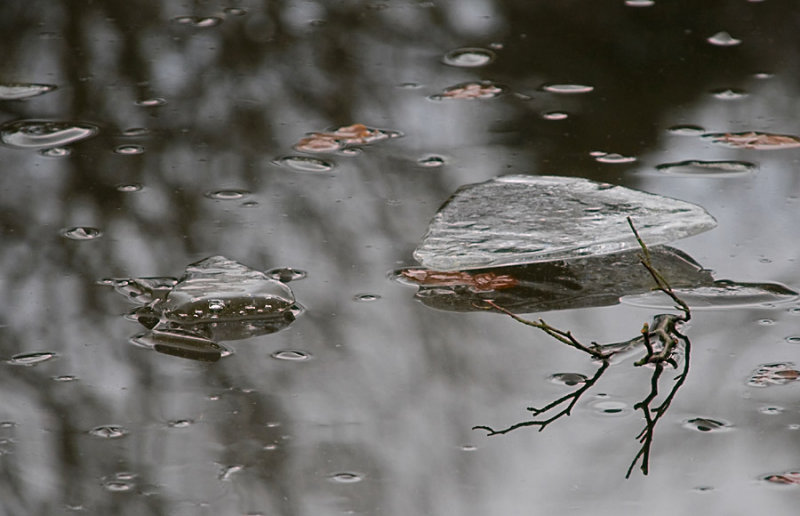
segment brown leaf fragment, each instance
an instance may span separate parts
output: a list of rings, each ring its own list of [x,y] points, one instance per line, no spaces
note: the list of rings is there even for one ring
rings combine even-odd
[[[420,285],[429,286],[466,286],[475,291],[483,292],[499,290],[515,287],[519,284],[518,280],[510,275],[493,273],[495,272],[472,273],[457,271],[448,272],[423,269],[406,269],[401,271],[402,276]]]
[[[371,128],[359,123],[348,126],[343,126],[331,132],[314,132],[310,133],[299,141],[294,147],[296,150],[304,152],[334,152],[352,146],[370,144],[379,141],[400,136],[399,132]]]
[[[800,147],[800,137],[790,135],[786,135],[748,131],[750,132],[730,133],[713,133],[702,136],[716,143],[736,148],[762,150],[770,150]]]
[[[794,364],[789,361],[784,363],[780,363],[766,364],[761,366],[753,372],[748,381],[748,385],[754,387],[766,387],[772,385],[784,385],[796,381],[800,379],[800,371],[794,368]]]
[[[791,485],[800,485],[800,472],[785,472],[787,473],[769,475],[763,478],[764,480],[772,483],[778,484]]]
[[[469,82],[456,85],[446,89],[439,95],[434,96],[435,99],[484,99],[496,97],[503,93],[503,88],[492,83],[488,82]]]

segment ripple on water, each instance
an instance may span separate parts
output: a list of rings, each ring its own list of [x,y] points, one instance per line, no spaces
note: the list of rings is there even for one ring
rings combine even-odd
[[[577,373],[557,373],[550,376],[549,380],[554,383],[559,384],[570,386],[574,386],[580,384],[585,383],[587,379],[585,375]]]
[[[542,90],[552,93],[565,94],[579,94],[592,92],[595,88],[591,85],[573,84],[546,84],[542,86]]]
[[[542,113],[542,117],[547,120],[555,121],[564,120],[569,117],[568,113],[559,111],[554,111],[550,112]]]
[[[442,157],[434,155],[421,158],[417,161],[417,164],[422,167],[429,168],[437,168],[442,167],[445,163],[445,159]]]
[[[733,37],[729,33],[725,31],[721,31],[707,38],[707,42],[713,45],[717,46],[726,47],[739,45],[742,41]]]
[[[83,122],[35,120],[18,120],[0,124],[0,141],[10,147],[22,149],[37,149],[59,147],[92,137],[99,132],[99,128],[95,125]]]
[[[444,55],[442,62],[447,65],[457,67],[480,67],[488,65],[495,59],[496,55],[493,51],[481,48],[468,47],[452,50]]]
[[[655,169],[666,174],[676,175],[704,177],[726,177],[744,175],[752,172],[757,169],[757,165],[751,162],[726,160],[720,161],[686,160],[686,161],[658,164]]]
[[[35,352],[29,353],[17,354],[11,357],[7,362],[12,365],[33,366],[57,357],[57,354],[53,352]]]
[[[616,153],[607,153],[603,151],[597,151],[590,154],[599,162],[610,164],[622,164],[635,162],[638,158],[631,156],[626,156]]]
[[[629,404],[621,400],[611,398],[606,395],[597,395],[598,400],[593,401],[590,405],[593,411],[597,414],[603,416],[624,416],[630,414],[633,410],[629,405]]]
[[[353,300],[360,302],[373,302],[378,300],[382,297],[380,295],[367,293],[362,293],[354,296]]]
[[[307,276],[307,271],[296,269],[289,267],[281,267],[279,268],[274,268],[266,271],[266,275],[272,279],[280,281],[283,283],[305,279]]]
[[[730,430],[732,426],[730,423],[723,421],[716,420],[708,418],[698,417],[700,418],[694,418],[684,421],[682,425],[684,428],[701,432],[722,432]]]
[[[91,240],[96,239],[102,236],[102,231],[96,228],[87,226],[76,226],[62,229],[60,233],[63,237],[73,240]]]
[[[127,144],[118,146],[114,150],[115,153],[123,155],[136,155],[144,153],[144,146]]]
[[[141,99],[135,102],[135,105],[142,107],[157,107],[165,105],[167,103],[165,99],[158,97],[153,98]]]
[[[4,83],[0,85],[0,100],[20,100],[29,98],[47,93],[57,89],[57,86],[48,84],[26,83]]]
[[[251,192],[244,190],[230,189],[228,190],[224,190],[210,191],[205,194],[205,196],[211,199],[218,200],[239,200],[243,198]]]
[[[88,433],[95,437],[107,439],[112,439],[121,438],[125,436],[129,433],[128,430],[121,426],[115,425],[104,425],[102,426],[98,426],[90,430]]]
[[[222,18],[214,16],[205,17],[191,16],[177,16],[171,19],[175,23],[182,25],[190,26],[196,28],[209,28],[218,26],[223,22]]]
[[[280,350],[271,354],[271,357],[278,360],[293,361],[306,361],[311,359],[311,354],[307,352],[298,350]]]
[[[359,473],[353,472],[340,472],[332,474],[328,478],[333,482],[346,484],[359,482],[363,480],[363,475]]]
[[[60,158],[64,157],[68,157],[71,153],[71,149],[67,147],[53,147],[51,148],[41,149],[39,152],[40,155],[47,157]]]
[[[117,191],[127,193],[139,192],[143,189],[143,185],[139,183],[128,183],[126,184],[120,184],[116,186]]]
[[[275,164],[285,166],[293,170],[300,172],[322,173],[331,172],[336,165],[332,162],[312,157],[300,156],[286,156],[276,160]]]
[[[176,420],[172,420],[167,423],[168,428],[185,428],[189,427],[194,424],[194,421],[190,419],[180,419]]]

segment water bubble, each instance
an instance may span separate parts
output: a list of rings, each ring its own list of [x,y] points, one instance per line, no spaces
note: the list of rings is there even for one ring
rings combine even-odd
[[[557,121],[560,120],[564,120],[568,118],[569,114],[564,112],[558,111],[549,112],[543,113],[542,117],[547,120]]]
[[[767,72],[758,72],[753,75],[754,78],[760,80],[765,80],[774,77],[774,74]]]
[[[339,483],[355,483],[359,482],[363,480],[363,475],[353,472],[341,472],[333,474],[329,477],[331,481]]]
[[[655,4],[654,0],[626,0],[625,5],[632,7],[650,7]]]
[[[231,479],[232,475],[241,471],[244,469],[244,465],[231,465],[223,468],[221,472],[218,477],[220,480],[227,481]]]
[[[605,416],[613,416],[624,415],[631,412],[631,408],[625,402],[617,400],[606,399],[605,398],[591,404],[592,407],[597,414]]]
[[[93,436],[106,439],[112,439],[121,438],[125,436],[129,433],[128,430],[120,426],[114,425],[105,425],[92,428],[88,433]]]
[[[21,100],[44,94],[57,89],[56,85],[29,83],[5,83],[0,85],[0,100]]]
[[[63,237],[74,240],[92,240],[102,236],[102,231],[96,228],[87,226],[77,226],[62,229],[60,233]]]
[[[719,177],[725,177],[746,174],[753,171],[758,167],[754,163],[743,161],[717,161],[688,160],[679,162],[659,164],[655,169],[668,174],[690,176]]]
[[[54,381],[61,382],[70,382],[75,381],[77,380],[77,376],[71,375],[60,375],[58,376],[52,377],[53,382]]]
[[[121,145],[115,148],[114,151],[115,153],[125,155],[135,155],[144,153],[144,148],[139,145],[131,145],[127,144],[125,145]]]
[[[405,82],[400,84],[399,87],[405,89],[418,89],[422,87],[423,86],[419,83],[409,81],[411,82]]]
[[[208,305],[208,310],[212,312],[219,312],[225,309],[226,305],[225,301],[220,299],[210,299],[207,301]]]
[[[218,26],[223,22],[222,18],[213,16],[208,17],[188,16],[179,16],[172,18],[172,21],[179,24],[190,26],[196,28],[208,28]]]
[[[243,198],[251,192],[244,190],[236,190],[232,189],[230,190],[226,190],[210,191],[205,194],[207,198],[218,200],[238,200]]]
[[[305,361],[311,359],[311,354],[303,351],[295,350],[280,350],[271,354],[271,357],[279,360],[294,361]]]
[[[800,424],[789,424],[788,426],[787,424],[787,429],[795,431],[796,430],[800,430]]]
[[[127,492],[133,490],[134,484],[130,482],[127,482],[119,480],[111,480],[113,481],[108,481],[103,484],[103,488],[111,492]]]
[[[786,410],[782,407],[774,406],[765,406],[758,409],[759,413],[767,415],[778,415],[784,412]]]
[[[704,128],[700,126],[694,125],[678,125],[678,126],[669,127],[668,131],[672,134],[683,136],[696,136],[704,134],[706,132]]]
[[[266,451],[273,451],[277,449],[278,448],[277,444],[268,444],[264,446],[263,447],[262,449]]]
[[[381,296],[376,294],[362,293],[363,294],[358,294],[354,296],[353,300],[360,302],[371,302],[379,300]]]
[[[735,46],[740,44],[742,41],[733,37],[727,32],[721,31],[707,38],[707,41],[713,45],[726,47],[729,46]]]
[[[186,428],[194,424],[194,421],[190,419],[179,419],[177,420],[172,420],[167,423],[168,427],[173,428]]]
[[[124,130],[121,134],[126,137],[141,137],[146,136],[150,134],[150,130],[146,128],[136,127]]]
[[[295,269],[288,267],[282,267],[280,268],[274,268],[267,271],[266,273],[270,278],[286,283],[292,281],[301,280],[307,277],[307,272],[302,270]]]
[[[633,163],[638,159],[636,157],[628,156],[624,156],[620,154],[614,153],[603,153],[600,155],[596,155],[595,160],[602,163],[615,164]]]
[[[39,154],[43,156],[50,157],[58,158],[65,157],[71,155],[71,149],[67,147],[54,147],[40,150]]]
[[[143,185],[138,183],[129,183],[127,184],[120,184],[116,186],[117,191],[127,193],[139,192],[143,189]]]
[[[478,449],[476,445],[468,444],[466,444],[461,446],[461,450],[463,451],[467,451],[472,452],[470,451],[475,451]]]
[[[333,170],[335,165],[331,162],[312,157],[298,156],[287,156],[277,160],[277,164],[285,166],[299,172],[309,172],[318,173],[329,172]]]
[[[585,375],[577,373],[557,373],[550,376],[549,380],[554,383],[570,386],[574,386],[580,384],[585,383],[587,379]]]
[[[17,120],[0,125],[0,141],[11,147],[22,149],[30,148],[35,149],[58,147],[89,138],[97,134],[99,130],[97,126],[82,122],[70,122],[35,120]]]
[[[490,50],[481,48],[459,48],[449,52],[443,57],[442,62],[447,65],[458,67],[480,67],[490,64],[495,58],[495,53]]]
[[[57,357],[57,354],[53,352],[34,352],[32,353],[25,353],[12,356],[8,363],[14,365],[33,366]]]
[[[771,319],[767,318],[764,318],[757,321],[759,325],[764,326],[770,326],[775,324],[775,321]]]
[[[800,315],[800,307],[791,307],[793,308],[789,308],[788,311],[791,315]]]
[[[573,84],[546,84],[541,87],[545,91],[553,93],[566,94],[578,94],[592,92],[595,88],[589,85]]]
[[[246,14],[247,14],[247,10],[242,8],[233,7],[229,7],[224,9],[223,8],[223,12],[230,15],[237,16],[242,16]]]
[[[728,89],[718,89],[711,92],[714,97],[718,99],[725,100],[735,100],[743,98],[747,96],[747,94],[744,90],[727,88]]]
[[[685,421],[682,426],[685,428],[701,432],[720,432],[732,429],[730,423],[719,421],[713,419],[700,417],[702,418],[695,418]]]
[[[165,105],[168,102],[163,98],[157,97],[155,98],[142,99],[135,101],[135,105],[142,107],[157,107]]]
[[[418,165],[427,168],[435,168],[442,167],[445,163],[445,159],[439,156],[434,156],[421,157],[417,162]]]

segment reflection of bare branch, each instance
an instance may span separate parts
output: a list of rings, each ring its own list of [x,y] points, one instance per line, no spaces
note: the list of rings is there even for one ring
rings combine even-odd
[[[563,407],[546,419],[533,419],[514,424],[499,430],[486,425],[475,426],[474,429],[484,429],[491,435],[504,434],[523,427],[538,426],[540,431],[556,420],[569,415],[579,400],[600,378],[610,365],[613,357],[632,350],[644,348],[646,354],[633,364],[638,367],[648,365],[653,367],[648,395],[633,406],[637,410],[641,410],[645,420],[645,427],[637,437],[641,446],[627,470],[626,479],[630,476],[637,463],[641,462],[641,471],[647,476],[649,469],[649,459],[656,425],[664,415],[688,375],[690,346],[690,340],[678,331],[676,325],[689,321],[691,314],[688,305],[676,295],[663,275],[652,266],[650,252],[638,233],[632,221],[629,217],[628,223],[642,250],[640,261],[656,283],[656,288],[671,298],[682,315],[664,314],[655,316],[652,323],[643,325],[640,336],[625,342],[603,345],[594,343],[590,346],[583,345],[569,332],[552,327],[543,320],[533,321],[525,319],[489,300],[484,301],[489,307],[503,313],[524,324],[539,329],[560,342],[583,352],[600,361],[600,365],[592,378],[586,380],[581,387],[559,398],[540,408],[528,408],[536,417]],[[657,406],[652,405],[659,396],[659,386],[666,365],[678,368],[677,356],[683,343],[683,367],[667,394]]]

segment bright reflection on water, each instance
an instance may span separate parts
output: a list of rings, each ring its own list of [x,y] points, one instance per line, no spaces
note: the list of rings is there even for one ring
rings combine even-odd
[[[499,514],[795,514],[797,501],[800,350],[797,343],[800,303],[782,298],[697,311],[685,330],[692,343],[690,375],[656,430],[648,476],[623,477],[638,447],[643,413],[634,408],[649,388],[650,368],[614,363],[571,413],[540,432],[530,427],[490,438],[473,425],[507,426],[530,416],[528,411],[583,386],[597,368],[592,359],[502,315],[483,311],[444,311],[419,302],[414,289],[389,279],[389,271],[420,266],[411,258],[437,208],[459,187],[513,174],[572,176],[637,189],[699,205],[717,220],[717,228],[671,244],[722,280],[799,289],[797,215],[800,206],[797,27],[784,2],[672,1],[532,2],[506,0],[362,2],[151,2],[31,0],[4,2],[0,100],[1,298],[0,514],[117,514],[122,515]],[[230,354],[213,363],[171,356],[128,343],[142,325],[125,317],[137,303],[97,283],[101,278],[176,278],[192,263],[218,254],[289,283],[306,312],[283,330],[223,341]],[[588,342],[626,342],[663,309],[604,300],[534,314]],[[556,283],[559,294],[583,287],[555,274],[526,286],[531,291]]]

